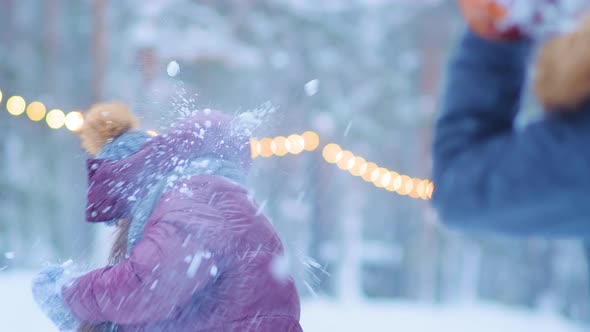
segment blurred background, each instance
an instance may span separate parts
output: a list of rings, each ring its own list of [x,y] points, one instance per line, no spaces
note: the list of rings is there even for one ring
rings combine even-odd
[[[86,155],[81,151],[77,137],[65,128],[54,130],[32,110],[15,117],[6,111],[9,96],[23,96],[26,105],[39,100],[50,110],[56,108],[67,112],[86,109],[94,102],[119,100],[130,104],[143,120],[143,128],[158,130],[173,116],[185,110],[212,108],[234,113],[257,109],[276,109],[256,132],[256,137],[286,136],[311,130],[320,134],[322,146],[333,142],[377,164],[411,177],[430,178],[430,141],[447,56],[463,26],[455,1],[343,0],[0,0],[0,161],[0,283],[28,283],[27,276],[47,263],[69,259],[98,265],[105,264],[110,238],[106,227],[84,223]],[[587,270],[579,242],[512,239],[484,234],[463,234],[441,227],[428,201],[402,196],[376,187],[325,162],[320,150],[282,157],[256,159],[250,182],[257,200],[279,230],[291,255],[290,261],[304,303],[302,316],[322,306],[317,302],[381,304],[386,303],[438,307],[480,303],[561,317],[581,323],[590,321]]]

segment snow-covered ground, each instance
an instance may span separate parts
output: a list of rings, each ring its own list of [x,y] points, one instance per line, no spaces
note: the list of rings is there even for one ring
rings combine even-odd
[[[434,307],[409,303],[395,302],[374,302],[347,304],[318,299],[304,302],[302,310],[302,324],[306,332],[314,332],[337,331],[342,332],[355,331],[388,332],[393,331],[416,332],[466,331],[491,332],[521,332],[525,331],[546,332],[582,332],[584,328],[547,313],[536,313],[487,304],[467,305],[456,305],[441,307]],[[33,274],[27,273],[0,273],[0,319],[2,326],[1,331],[10,332],[49,332],[56,331],[51,324],[36,307],[31,298],[29,285]]]

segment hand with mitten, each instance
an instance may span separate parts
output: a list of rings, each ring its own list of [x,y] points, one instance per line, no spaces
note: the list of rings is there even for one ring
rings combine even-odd
[[[590,3],[586,0],[459,0],[459,5],[472,30],[484,38],[496,40],[513,40],[525,37],[538,40],[575,30],[580,19],[580,15],[586,10],[590,9]]]
[[[73,279],[73,275],[62,266],[50,266],[41,271],[34,279],[32,283],[32,292],[35,301],[52,322],[57,326],[60,331],[70,331],[76,329],[79,323],[64,303],[61,291],[62,287]]]

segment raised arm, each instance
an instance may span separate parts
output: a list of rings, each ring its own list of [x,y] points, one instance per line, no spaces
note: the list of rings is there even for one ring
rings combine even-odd
[[[172,212],[155,221],[148,223],[141,240],[133,250],[129,258],[117,265],[93,271],[79,278],[69,287],[63,287],[64,301],[78,320],[94,323],[109,322],[120,324],[137,324],[171,317],[190,300],[192,296],[209,284],[213,278],[210,271],[215,264],[215,259],[207,249],[201,246],[195,235],[191,236],[190,227],[185,223],[177,221]],[[204,204],[193,206],[195,210],[200,212],[204,218],[215,218],[217,213]]]
[[[590,233],[590,204],[586,203],[590,197],[590,158],[584,148],[590,141],[590,117],[588,112],[544,119],[521,130],[514,130],[513,123],[518,110],[525,79],[530,47],[527,41],[509,42],[492,42],[483,39],[468,31],[463,37],[449,65],[443,106],[436,124],[434,147],[434,179],[436,186],[434,203],[443,222],[460,228],[489,230],[518,235],[577,236]]]

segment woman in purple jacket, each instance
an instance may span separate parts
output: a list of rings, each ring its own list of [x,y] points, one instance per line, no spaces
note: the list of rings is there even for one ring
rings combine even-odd
[[[38,303],[61,330],[75,329],[82,324],[112,323],[119,332],[140,331],[144,332],[303,331],[299,325],[300,307],[298,295],[292,279],[272,274],[272,262],[284,255],[281,241],[265,216],[260,213],[244,185],[246,173],[250,165],[250,150],[247,136],[241,134],[229,117],[217,112],[198,112],[179,121],[167,133],[155,137],[133,130],[134,118],[125,108],[102,105],[88,112],[82,134],[83,145],[91,151],[102,146],[96,158],[88,161],[89,184],[86,217],[89,222],[108,222],[121,219],[130,220],[126,256],[121,262],[68,280],[62,267],[53,267],[41,272],[33,284],[33,292]]]

